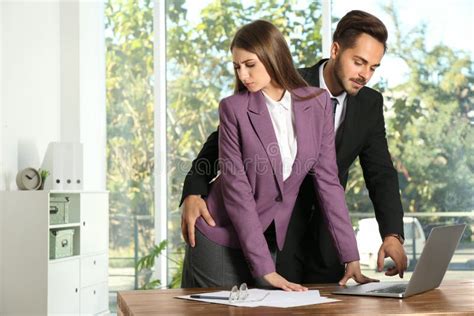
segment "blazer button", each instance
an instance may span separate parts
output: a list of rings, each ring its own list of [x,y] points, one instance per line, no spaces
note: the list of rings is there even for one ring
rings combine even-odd
[[[282,197],[280,195],[276,197],[275,200],[277,202],[281,202],[282,201]]]

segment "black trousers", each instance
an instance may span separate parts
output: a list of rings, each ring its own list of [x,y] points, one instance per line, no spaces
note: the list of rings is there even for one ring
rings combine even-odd
[[[336,283],[343,277],[345,270],[345,266],[340,263],[336,250],[334,246],[321,211],[314,199],[314,190],[311,183],[304,183],[302,184],[290,221],[283,249],[277,252],[276,265],[276,271],[288,280],[292,282],[303,284],[326,283]],[[305,182],[309,180],[305,178]]]
[[[282,251],[277,251],[276,262],[276,268],[277,272],[291,282],[302,284],[332,283],[336,283],[344,276],[345,266],[336,259],[330,263],[327,263],[316,240],[309,234],[298,243],[286,243]]]

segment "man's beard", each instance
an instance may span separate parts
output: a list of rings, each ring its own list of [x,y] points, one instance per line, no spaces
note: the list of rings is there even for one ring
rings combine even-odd
[[[339,58],[336,58],[334,64],[334,72],[335,78],[337,82],[343,89],[346,93],[352,96],[354,96],[358,94],[358,92],[363,88],[358,89],[354,89],[350,84],[350,82],[344,82],[343,77],[344,79],[344,74],[343,72],[341,63]],[[353,79],[349,79],[349,81],[351,80],[356,82],[364,87],[367,82],[359,78],[355,78]]]

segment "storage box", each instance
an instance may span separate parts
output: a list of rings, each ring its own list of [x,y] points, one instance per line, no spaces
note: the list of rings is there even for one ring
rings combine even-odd
[[[50,253],[49,259],[56,259],[71,256],[73,255],[74,251],[73,252],[74,246],[73,244],[74,240],[74,229],[63,229],[59,230],[50,230],[50,248],[49,255]]]
[[[65,224],[69,223],[69,207],[70,201],[69,197],[57,196],[52,196],[50,202],[50,225]]]

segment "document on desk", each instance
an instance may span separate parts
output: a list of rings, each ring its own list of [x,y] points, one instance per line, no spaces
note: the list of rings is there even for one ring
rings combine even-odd
[[[191,295],[177,296],[176,298],[192,300],[218,304],[245,307],[256,307],[261,306],[285,308],[326,303],[340,301],[338,300],[320,296],[319,290],[311,290],[303,292],[288,292],[280,290],[249,289],[247,298],[241,301],[231,302],[228,299],[231,291],[222,291],[216,292],[200,293],[201,298],[192,298]]]

